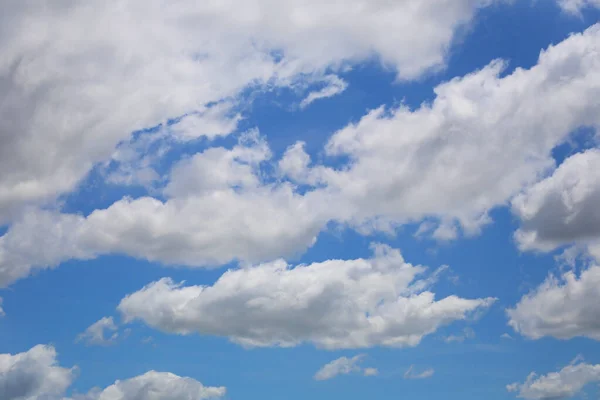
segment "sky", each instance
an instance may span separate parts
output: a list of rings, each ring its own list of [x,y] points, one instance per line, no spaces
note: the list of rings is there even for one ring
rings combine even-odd
[[[138,0],[5,0],[0,9],[0,400],[69,400],[332,399],[593,399],[600,394],[600,52],[600,2],[596,0],[328,0],[176,1]]]

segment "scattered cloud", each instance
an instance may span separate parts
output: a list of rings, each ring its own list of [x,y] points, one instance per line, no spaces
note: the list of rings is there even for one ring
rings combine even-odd
[[[514,339],[511,335],[507,333],[503,333],[500,337],[501,337],[501,339],[509,340],[513,340]]]
[[[190,399],[199,400],[217,399],[225,397],[226,391],[226,387],[208,387],[197,381],[191,378],[178,376],[174,374],[154,371],[150,371],[142,375],[130,379],[117,381],[112,385],[104,389],[93,389],[88,393],[84,395],[75,395],[72,400],[111,400],[134,399],[161,400],[186,400]]]
[[[321,90],[311,92],[301,101],[300,106],[301,109],[305,108],[311,104],[315,101],[320,99],[332,97],[345,91],[348,85],[345,81],[337,76],[333,75],[329,75],[323,78],[325,85]]]
[[[404,374],[404,379],[425,379],[429,378],[433,376],[435,372],[433,368],[428,368],[421,372],[417,372],[412,364]]]
[[[5,315],[5,313],[2,307],[3,300],[0,296],[0,317],[6,316]]]
[[[362,368],[359,364],[366,356],[361,354],[351,358],[343,357],[336,359],[325,365],[315,374],[314,379],[319,381],[331,379],[339,375],[347,375],[353,373],[361,373],[365,376],[374,376],[378,374],[378,370],[374,368]]]
[[[313,165],[301,145],[292,146],[279,165],[294,183],[305,183],[314,187],[302,193],[287,179],[265,181],[262,164],[272,161],[270,151],[263,139],[246,139],[232,149],[212,148],[180,161],[171,172],[161,200],[152,197],[124,198],[106,209],[96,210],[87,216],[60,214],[50,211],[30,211],[16,219],[4,236],[0,237],[0,286],[5,286],[39,268],[48,268],[70,259],[90,259],[102,254],[118,253],[170,265],[215,266],[237,261],[255,263],[301,253],[314,243],[319,232],[331,221],[355,227],[362,234],[375,230],[391,232],[400,224],[426,219],[434,222],[431,235],[440,240],[450,240],[461,233],[475,234],[490,221],[488,210],[505,204],[554,168],[552,148],[568,139],[570,133],[579,126],[600,126],[600,108],[596,100],[600,95],[600,52],[595,51],[600,35],[600,25],[594,25],[581,34],[575,34],[541,53],[537,65],[501,76],[505,63],[497,60],[480,70],[437,86],[435,100],[414,110],[403,107],[387,110],[382,106],[334,134],[325,146],[326,156],[348,156],[350,163],[339,168]],[[589,250],[600,252],[600,245]]]
[[[0,399],[5,400],[113,400],[134,399],[157,400],[193,400],[215,399],[225,397],[226,387],[208,387],[193,379],[172,374],[152,371],[130,379],[118,380],[112,385],[104,389],[95,388],[86,394],[75,394],[72,399],[64,397],[66,391],[73,382],[76,376],[77,368],[63,368],[58,365],[56,350],[51,346],[37,345],[26,352],[15,354],[0,354]]]
[[[129,139],[133,131],[154,127],[168,119],[205,112],[207,105],[237,98],[247,88],[272,86],[287,87],[307,76],[312,80],[330,70],[334,72],[346,66],[376,57],[395,70],[401,79],[412,79],[444,66],[455,31],[469,23],[478,10],[496,1],[460,0],[414,7],[410,2],[375,2],[368,0],[353,0],[325,5],[318,1],[283,0],[233,1],[226,6],[189,0],[178,1],[176,5],[161,0],[131,1],[117,5],[99,0],[82,2],[53,2],[44,7],[30,7],[22,2],[14,2],[4,9],[0,20],[5,40],[0,41],[0,90],[8,100],[0,104],[0,172],[0,224],[17,218],[25,206],[51,203],[58,196],[72,191],[96,164],[108,160],[118,144]],[[213,135],[229,131],[228,118],[217,117],[212,123],[200,123],[195,135]],[[45,26],[43,34],[32,35],[30,26]]]
[[[126,323],[139,319],[150,326],[169,333],[225,336],[244,346],[294,346],[308,341],[321,348],[335,349],[380,346],[402,347],[418,345],[423,337],[452,322],[466,319],[475,312],[487,309],[495,300],[491,298],[464,299],[454,295],[438,300],[429,289],[435,281],[436,274],[426,275],[426,268],[405,262],[399,251],[381,244],[373,246],[374,255],[371,259],[334,260],[292,267],[283,260],[225,272],[212,286],[184,286],[166,278],[152,283],[123,299],[118,307]]]
[[[379,374],[379,370],[376,368],[369,367],[363,369],[363,375],[368,377],[369,376],[376,376]]]
[[[16,354],[0,354],[0,398],[4,400],[56,400],[60,400],[61,396],[74,380],[76,372],[74,368],[65,368],[58,366],[57,353],[53,346],[38,345],[25,352]]]
[[[461,343],[468,339],[471,339],[475,337],[475,333],[473,329],[469,327],[465,327],[467,328],[464,328],[462,334],[456,335],[450,335],[444,338],[444,341],[447,343],[458,342],[462,342]]]
[[[600,8],[600,0],[558,0],[558,4],[566,11],[570,13],[580,15],[581,11],[585,8],[590,7],[595,7]]]
[[[89,345],[99,345],[104,346],[114,344],[118,336],[118,328],[112,317],[103,317],[103,318],[92,324],[82,333],[76,339],[77,342],[83,341]]]
[[[549,336],[561,339],[568,339],[580,336],[600,340],[600,266],[592,265],[582,271],[579,276],[573,271],[568,271],[559,276],[551,275],[538,287],[531,292],[522,297],[515,307],[507,310],[510,325],[516,332],[533,339]]]
[[[538,376],[534,371],[529,375],[524,383],[514,383],[507,386],[507,390],[511,392],[516,392],[518,397],[530,400],[557,400],[570,398],[578,394],[587,384],[600,381],[600,365],[592,365],[581,362],[579,359],[575,359],[572,363],[562,369],[558,372],[553,372],[546,375]]]
[[[584,152],[573,155],[566,159],[554,172],[551,176],[537,183],[515,198],[512,202],[513,212],[522,220],[522,227],[515,233],[515,237],[522,250],[538,250],[549,251],[561,246],[575,244],[583,245],[600,243],[600,212],[597,205],[600,204],[600,175],[596,172],[600,170],[600,149],[591,149]]]

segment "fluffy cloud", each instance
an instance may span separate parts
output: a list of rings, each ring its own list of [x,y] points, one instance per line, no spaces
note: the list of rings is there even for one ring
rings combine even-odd
[[[226,387],[208,387],[191,378],[177,376],[171,373],[163,373],[154,371],[123,381],[118,380],[112,385],[104,389],[95,388],[86,394],[76,395],[71,399],[63,397],[67,389],[72,383],[75,377],[75,368],[69,369],[58,366],[56,350],[51,346],[38,345],[26,352],[13,355],[9,354],[0,354],[0,399],[6,400],[131,400],[135,399],[154,400],[198,400],[222,398],[226,392]]]
[[[325,365],[315,374],[314,379],[322,381],[331,379],[339,375],[347,375],[353,373],[361,373],[365,376],[374,376],[378,374],[377,368],[363,368],[358,364],[364,359],[365,355],[358,355],[351,358],[343,357],[336,359]]]
[[[12,220],[24,205],[48,202],[60,194],[71,191],[96,163],[109,159],[117,143],[129,138],[132,131],[157,125],[169,118],[204,112],[207,104],[234,97],[249,86],[288,85],[306,75],[321,76],[327,70],[374,57],[395,69],[401,78],[414,78],[429,70],[442,67],[455,30],[469,22],[480,7],[489,5],[494,0],[468,0],[444,1],[432,4],[409,0],[396,2],[363,0],[323,3],[316,0],[232,0],[218,3],[183,0],[174,4],[158,0],[143,0],[114,3],[99,0],[54,1],[41,8],[35,1],[10,0],[2,2],[0,52],[0,91],[6,96],[0,107],[0,221]],[[194,135],[213,135],[215,124],[202,125]]]
[[[506,387],[510,392],[517,392],[520,398],[535,400],[555,400],[566,399],[576,395],[589,383],[600,381],[600,365],[592,365],[576,361],[557,372],[553,372],[539,377],[535,372],[529,375],[524,383],[514,383]]]
[[[434,332],[438,327],[466,318],[472,313],[490,306],[495,299],[464,299],[453,295],[440,300],[428,289],[435,280],[436,274],[418,279],[427,269],[406,263],[398,251],[383,245],[376,245],[371,259],[333,260],[293,268],[281,260],[252,267],[226,271],[213,286],[184,286],[166,278],[150,284],[123,299],[118,307],[125,321],[141,320],[150,326],[166,332],[182,334],[198,333],[208,335],[224,336],[244,346],[293,346],[309,341],[318,347],[330,349],[351,348],[365,348],[373,346],[416,346],[424,336]]]
[[[169,183],[163,191],[168,200],[162,201],[149,197],[119,200],[107,209],[94,211],[89,216],[57,214],[50,211],[32,211],[10,227],[10,232],[0,238],[0,286],[4,286],[30,273],[32,269],[53,267],[70,258],[85,260],[107,253],[122,253],[143,259],[193,267],[216,266],[237,260],[251,262],[258,262],[295,254],[311,245],[327,220],[327,201],[322,193],[314,193],[303,196],[297,194],[291,184],[283,182],[264,183],[261,178],[259,165],[271,156],[267,144],[255,134],[242,135],[240,144],[232,149],[213,148],[182,161],[173,168]]]
[[[468,233],[477,232],[480,226],[489,221],[488,210],[504,204],[555,166],[551,150],[566,139],[572,131],[581,126],[600,126],[600,105],[596,100],[600,95],[600,25],[594,25],[581,34],[574,35],[541,53],[537,65],[528,70],[518,68],[511,74],[501,77],[505,64],[497,60],[481,70],[460,78],[456,78],[435,88],[436,97],[432,104],[426,104],[415,110],[402,107],[393,110],[375,109],[357,123],[336,132],[327,144],[326,151],[330,156],[343,155],[350,157],[351,164],[338,170],[309,167],[297,175],[327,185],[327,190],[340,196],[336,206],[342,218],[362,227],[381,229],[394,224],[434,217],[440,221],[438,236],[445,238],[455,236],[456,223]],[[302,160],[295,147],[295,160]]]
[[[598,207],[600,200],[600,149],[592,149],[581,153],[575,154],[564,161],[554,172],[551,176],[534,185],[515,198],[512,203],[513,212],[522,220],[522,227],[516,232],[515,237],[521,249],[526,250],[552,250],[560,246],[575,243],[595,246],[600,240],[600,211]]]
[[[121,381],[117,381],[112,385],[104,389],[95,389],[84,395],[75,396],[73,400],[132,400],[136,399],[151,400],[195,400],[216,399],[224,397],[226,393],[226,387],[208,387],[197,381],[191,378],[181,377],[171,373],[166,373],[151,371],[142,375],[129,379]]]
[[[112,317],[104,317],[90,326],[86,330],[77,337],[77,341],[84,341],[90,345],[106,345],[113,344],[118,335],[118,329]]]
[[[546,336],[550,336],[562,339],[567,339],[579,336],[584,336],[600,341],[600,266],[593,265],[581,272],[579,278],[573,271],[569,271],[558,277],[551,275],[536,289],[523,297],[513,309],[507,310],[510,325],[516,331],[530,338],[536,339]]]
[[[348,223],[364,232],[393,229],[397,224],[428,218],[437,222],[430,226],[437,239],[450,239],[458,235],[459,225],[466,234],[476,233],[489,220],[488,211],[509,201],[554,167],[551,150],[579,126],[600,126],[600,107],[595,99],[600,98],[600,25],[595,25],[584,32],[573,36],[541,53],[538,64],[529,70],[517,69],[511,74],[500,77],[504,64],[498,60],[481,70],[438,86],[436,100],[413,111],[403,107],[388,112],[381,108],[373,111],[358,122],[335,133],[326,146],[327,155],[347,155],[351,163],[337,169],[313,164],[300,143],[291,147],[279,163],[279,170],[284,176],[280,182],[264,181],[261,165],[271,158],[268,146],[257,139],[228,150],[213,148],[182,161],[173,170],[162,200],[149,197],[121,200],[106,209],[93,211],[88,217],[40,212],[25,213],[0,240],[0,287],[29,274],[33,269],[51,267],[71,258],[88,259],[105,253],[119,253],[164,263],[192,266],[218,265],[234,261],[261,262],[305,251],[328,221]],[[297,191],[295,183],[314,185],[313,189],[303,194]],[[220,172],[209,176],[208,170]]]
[[[0,398],[4,400],[58,400],[74,379],[74,370],[61,367],[57,365],[57,354],[54,348],[50,346],[38,345],[26,352],[15,354],[0,354]]]
[[[408,370],[404,373],[404,379],[424,379],[432,377],[435,371],[431,368],[429,368],[421,372],[417,372],[414,368],[414,365],[411,365]]]

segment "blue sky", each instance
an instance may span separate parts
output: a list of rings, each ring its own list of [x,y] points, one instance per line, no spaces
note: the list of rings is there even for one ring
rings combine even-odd
[[[460,1],[422,7],[415,15],[408,1],[393,5],[352,0],[361,12],[315,7],[314,2],[283,1],[270,13],[268,1],[256,1],[246,10],[236,2],[209,10],[187,1],[175,6],[154,2],[145,11],[139,2],[48,5],[46,9],[26,9],[13,2],[6,5],[7,28],[0,38],[0,85],[6,92],[0,111],[0,170],[0,264],[0,392],[6,399],[49,400],[73,398],[116,400],[129,398],[166,399],[365,399],[552,399],[597,397],[600,378],[599,278],[600,248],[600,177],[597,128],[600,124],[600,6],[596,1]],[[308,95],[330,86],[334,76],[344,87],[301,107]],[[100,338],[85,330],[106,316],[113,321]],[[165,383],[147,371],[166,372],[194,380]],[[147,291],[163,278],[182,283],[159,292]],[[315,379],[315,374],[334,360],[341,360],[326,379]],[[200,26],[207,16],[220,24],[216,36]],[[497,58],[508,63],[497,75],[484,73]],[[389,247],[384,256],[373,258],[373,242]],[[197,390],[198,383],[207,387],[226,387],[226,392]],[[279,32],[278,12],[283,20],[296,25]],[[272,273],[273,262],[287,263],[287,270]],[[381,321],[356,322],[354,312]],[[324,273],[326,260],[340,260],[329,273]],[[298,154],[311,160],[309,164],[292,164]],[[305,142],[300,154],[289,150],[298,141]],[[156,393],[137,385],[146,378]],[[363,376],[365,367],[378,370],[373,376]],[[416,300],[435,293],[431,304]],[[226,280],[247,273],[236,283]],[[201,286],[196,295],[179,301]],[[414,266],[428,266],[417,274]]]

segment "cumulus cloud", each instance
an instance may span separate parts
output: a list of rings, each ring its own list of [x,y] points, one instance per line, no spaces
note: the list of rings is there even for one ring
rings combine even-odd
[[[363,368],[358,364],[364,359],[365,355],[360,354],[351,358],[343,357],[336,359],[325,365],[315,374],[314,379],[319,381],[331,379],[339,375],[347,375],[353,373],[361,373],[365,376],[374,376],[378,374],[378,370],[374,368]]]
[[[0,285],[5,286],[39,268],[51,267],[69,259],[90,259],[100,254],[119,253],[167,264],[206,266],[224,264],[232,261],[261,262],[302,252],[313,243],[318,233],[331,221],[352,225],[362,233],[378,230],[393,231],[398,224],[426,219],[434,223],[431,228],[434,237],[443,240],[452,239],[462,232],[473,235],[490,220],[488,211],[506,203],[555,167],[551,150],[579,126],[600,126],[600,107],[595,100],[600,96],[600,25],[594,25],[583,33],[574,35],[541,53],[537,65],[528,70],[517,69],[511,74],[501,77],[504,63],[496,61],[481,70],[438,86],[435,100],[413,111],[403,107],[392,110],[376,109],[359,121],[335,133],[326,146],[327,156],[345,155],[350,159],[349,164],[337,169],[313,164],[300,143],[292,146],[280,161],[277,168],[284,177],[275,182],[262,179],[266,173],[260,166],[271,160],[268,146],[257,139],[230,149],[213,148],[181,161],[172,171],[162,200],[149,197],[119,200],[107,209],[97,210],[86,217],[33,210],[17,220],[0,240]],[[314,186],[302,194],[296,189],[299,183]],[[211,176],[205,171],[220,171]],[[600,245],[591,249],[600,252]]]
[[[576,361],[565,367],[558,372],[553,372],[546,375],[538,376],[534,371],[529,375],[524,383],[514,383],[507,386],[507,390],[511,392],[516,392],[519,398],[534,400],[557,400],[571,398],[580,392],[587,384],[600,381],[600,365],[592,365]]]
[[[64,399],[67,400],[128,400],[133,399],[156,400],[199,400],[223,398],[226,393],[226,387],[208,387],[197,381],[191,378],[185,377],[180,377],[174,374],[154,371],[150,371],[142,375],[126,380],[118,380],[112,385],[104,389],[94,389],[84,395],[75,395],[73,399]]]
[[[312,245],[318,233],[326,222],[328,203],[322,193],[315,193],[302,196],[296,193],[292,184],[284,182],[265,183],[261,178],[260,165],[271,157],[269,147],[255,132],[241,136],[240,144],[231,149],[212,148],[181,161],[173,167],[168,184],[164,190],[165,202],[148,196],[135,199],[125,198],[102,210],[96,210],[86,217],[79,215],[58,214],[51,211],[32,211],[12,225],[8,233],[0,238],[0,286],[4,286],[21,277],[27,276],[33,269],[53,267],[70,258],[84,260],[108,253],[120,253],[143,259],[174,265],[184,265],[192,267],[216,266],[233,261],[257,262],[293,255]]]
[[[319,90],[311,92],[302,100],[300,104],[300,108],[305,108],[315,101],[321,99],[325,98],[332,97],[345,91],[348,85],[344,80],[334,75],[329,75],[324,78],[325,86]]]
[[[17,354],[0,354],[0,399],[5,400],[128,400],[134,399],[155,400],[193,400],[215,399],[224,397],[226,393],[226,387],[209,387],[191,378],[178,376],[170,373],[151,371],[139,376],[125,380],[118,380],[112,385],[104,389],[96,388],[85,394],[78,394],[71,398],[64,397],[65,392],[75,379],[76,368],[69,369],[58,366],[56,350],[51,346],[37,345],[28,351]]]
[[[84,341],[89,345],[109,345],[114,343],[118,336],[118,328],[112,317],[103,317],[103,318],[89,326],[86,330],[77,337],[77,341]]]
[[[404,261],[399,251],[383,245],[374,245],[374,257],[369,259],[335,260],[292,267],[283,260],[225,272],[213,286],[185,286],[165,277],[124,298],[118,307],[126,322],[140,320],[152,327],[171,333],[186,334],[195,333],[228,337],[235,342],[245,346],[294,346],[307,341],[321,348],[333,349],[384,346],[400,347],[417,345],[423,337],[433,332],[441,326],[466,318],[475,311],[484,310],[493,303],[494,299],[464,299],[454,295],[438,300],[429,289],[436,275],[420,277],[427,271],[425,267],[412,265]]]
[[[155,126],[170,118],[203,113],[207,105],[236,97],[244,88],[269,85],[287,86],[307,75],[313,80],[328,70],[336,70],[344,65],[376,57],[396,70],[399,77],[409,79],[443,66],[456,29],[469,23],[479,8],[489,5],[494,0],[461,0],[430,4],[411,1],[357,0],[327,4],[314,0],[200,2],[185,0],[173,4],[159,0],[130,1],[117,4],[103,1],[57,1],[40,8],[32,1],[9,0],[2,3],[0,53],[0,90],[7,100],[0,105],[0,222],[11,221],[25,205],[44,203],[72,190],[96,163],[108,160],[119,142],[128,140],[132,131]],[[201,123],[196,135],[213,135],[229,131],[228,118]],[[195,122],[193,116],[184,123]]]
[[[572,244],[589,245],[593,247],[600,242],[600,181],[600,149],[591,149],[584,152],[576,154],[568,158],[556,169],[552,175],[529,188],[513,200],[512,209],[522,222],[521,228],[516,232],[515,237],[522,250],[552,250],[560,246]]]
[[[75,370],[58,366],[56,350],[51,346],[38,345],[26,352],[15,354],[0,354],[0,398],[4,400],[59,400],[64,392],[71,384],[75,376]]]
[[[507,310],[510,325],[515,331],[532,339],[536,339],[546,336],[550,336],[561,339],[568,339],[580,336],[588,337],[600,341],[600,265],[591,265],[578,276],[574,271],[568,271],[559,276],[551,275],[537,288],[530,293],[522,297],[515,307]]]
[[[414,365],[411,365],[408,370],[404,373],[404,379],[424,379],[432,377],[434,373],[435,372],[433,368],[429,368],[421,372],[417,372],[414,367]]]
[[[338,170],[318,168],[303,174],[326,185],[328,190],[339,195],[340,200],[335,203],[342,217],[359,226],[371,226],[376,229],[390,225],[431,217],[439,219],[437,234],[440,238],[453,238],[457,224],[467,233],[475,233],[484,224],[489,222],[488,211],[496,206],[503,205],[554,167],[551,149],[566,140],[571,132],[581,126],[600,126],[600,105],[596,100],[600,94],[600,25],[596,25],[541,52],[537,65],[527,70],[518,68],[511,74],[501,77],[506,64],[496,60],[481,70],[435,87],[436,99],[413,111],[404,106],[388,111],[382,107],[372,111],[358,122],[336,132],[326,146],[327,155],[348,155],[351,164]]]

